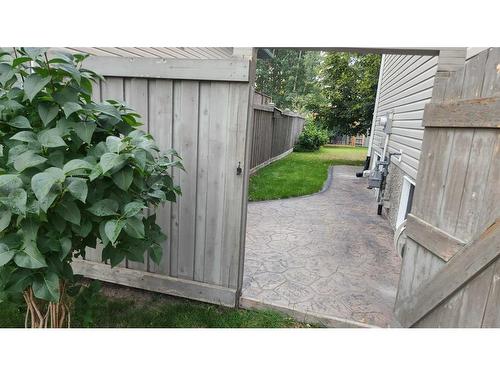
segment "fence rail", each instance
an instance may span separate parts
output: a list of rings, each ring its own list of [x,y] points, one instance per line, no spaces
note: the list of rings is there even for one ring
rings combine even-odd
[[[252,147],[250,168],[252,172],[284,156],[292,150],[304,125],[304,118],[292,112],[282,111],[271,105],[263,105],[258,103],[253,106],[254,115],[253,118],[253,130]]]

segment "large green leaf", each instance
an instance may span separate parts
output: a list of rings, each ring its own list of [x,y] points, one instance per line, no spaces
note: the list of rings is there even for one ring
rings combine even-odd
[[[31,279],[34,273],[30,270],[21,268],[14,271],[10,278],[8,285],[8,291],[13,292],[22,293],[31,282]]]
[[[45,197],[38,201],[39,207],[43,212],[47,212],[55,200],[57,198],[58,194],[52,191],[49,191],[49,192]]]
[[[37,137],[35,133],[31,131],[20,131],[13,135],[10,139],[28,143],[35,142],[37,142]]]
[[[90,109],[92,109],[107,115],[113,117],[118,120],[121,120],[121,116],[117,109],[113,106],[109,104],[103,103],[93,103],[93,104],[86,106]]]
[[[20,215],[25,215],[26,211],[27,198],[27,194],[25,190],[21,188],[19,188],[14,190],[10,193],[8,197],[9,201],[9,205],[14,213]]]
[[[15,73],[15,71],[10,64],[1,63],[0,66],[0,83],[1,85],[5,85],[8,81],[14,77]]]
[[[146,208],[146,207],[143,203],[143,202],[138,201],[134,201],[126,204],[123,209],[123,216],[127,218],[137,215],[142,209]]]
[[[81,216],[80,211],[78,207],[75,202],[71,201],[63,201],[58,203],[55,210],[61,217],[70,222],[76,225],[80,225]]]
[[[81,105],[77,103],[73,102],[67,102],[63,104],[62,108],[65,114],[66,118],[67,118],[72,114],[82,109]]]
[[[38,106],[38,113],[42,121],[45,126],[55,119],[59,112],[59,108],[56,104],[52,103],[40,103]]]
[[[0,175],[0,195],[7,195],[14,190],[22,186],[23,184],[22,180],[17,176],[19,175],[10,174],[6,174],[4,175]]]
[[[65,118],[62,118],[57,121],[56,125],[56,129],[60,130],[59,131],[59,135],[62,137],[69,135],[72,130],[74,130],[74,128],[77,123],[76,123]]]
[[[103,174],[102,169],[100,165],[98,164],[96,164],[89,175],[89,179],[91,182],[95,180],[97,178]]]
[[[27,219],[22,221],[21,225],[22,235],[23,238],[25,243],[36,243],[38,230],[39,230],[39,223],[32,219]]]
[[[93,205],[87,210],[96,216],[102,217],[105,216],[109,216],[116,215],[118,210],[119,204],[115,200],[109,199],[103,199],[93,204]]]
[[[149,255],[153,262],[159,265],[163,254],[163,249],[161,245],[160,244],[152,243],[149,249],[150,250]]]
[[[106,222],[104,221],[102,221],[99,225],[99,233],[102,243],[105,248],[103,251],[103,258],[104,256],[104,251],[106,250],[106,246],[108,245],[110,241],[105,232],[105,226]]]
[[[62,251],[60,255],[60,260],[63,260],[70,252],[72,248],[72,244],[71,239],[67,237],[64,237],[59,240],[61,249]]]
[[[25,78],[24,83],[24,90],[29,100],[32,101],[35,96],[50,82],[51,78],[50,76],[46,77],[43,77],[37,74],[31,74]]]
[[[43,200],[47,195],[54,184],[64,182],[65,176],[62,170],[58,168],[52,167],[43,172],[36,174],[32,177],[31,184],[32,189],[34,193],[38,200]]]
[[[26,117],[22,116],[16,116],[10,123],[9,121],[9,125],[16,128],[25,129],[30,129],[31,127],[29,120]]]
[[[15,254],[15,250],[13,248],[12,250],[6,245],[2,243],[0,243],[0,267],[5,265],[7,263],[13,258]]]
[[[24,268],[35,269],[41,268],[47,266],[47,264],[44,257],[36,247],[32,244],[31,244],[24,247],[20,252],[16,253],[14,258],[14,262],[20,267]]]
[[[106,146],[108,151],[112,153],[119,153],[124,148],[125,144],[123,143],[121,138],[114,136],[108,136],[106,139]]]
[[[12,214],[10,210],[6,208],[0,208],[0,233],[6,228],[9,226],[11,219]]]
[[[83,141],[88,144],[90,144],[92,140],[92,136],[96,128],[96,124],[92,122],[79,122],[74,124],[74,129],[78,137]]]
[[[141,219],[140,219],[136,217],[131,217],[126,220],[125,231],[126,233],[132,237],[140,239],[144,238],[145,231],[144,229],[144,225]]]
[[[125,225],[125,221],[121,220],[111,220],[106,222],[104,229],[106,235],[113,245],[116,243],[118,237],[121,232],[121,231]]]
[[[67,175],[79,170],[91,170],[95,167],[93,165],[86,161],[81,159],[74,159],[69,161],[65,164],[63,168],[63,172]]]
[[[25,152],[17,156],[17,157],[14,161],[14,167],[17,171],[21,172],[28,168],[39,165],[45,162],[47,159],[37,154],[33,150],[29,150]]]
[[[68,184],[67,187],[68,191],[77,199],[84,203],[85,203],[88,192],[88,187],[85,179],[76,177],[68,177],[66,180]]]
[[[54,128],[50,129],[44,130],[38,133],[38,139],[41,145],[48,148],[52,148],[66,146],[66,144],[62,137],[60,136],[60,132],[58,128]]]
[[[126,156],[118,154],[112,153],[105,153],[105,154],[101,156],[101,157],[99,165],[101,166],[102,172],[103,173],[105,173],[110,170],[122,164],[126,161]]]
[[[34,294],[37,298],[52,302],[59,302],[60,296],[59,282],[59,278],[57,274],[49,271],[45,273],[40,277],[34,280],[32,286]]]
[[[40,47],[28,47],[24,48],[24,50],[29,57],[34,60],[41,55],[47,52],[48,50],[48,48]]]
[[[131,168],[125,167],[127,168],[124,168],[112,175],[112,178],[115,184],[121,189],[125,191],[127,191],[131,184],[133,180],[133,171]]]

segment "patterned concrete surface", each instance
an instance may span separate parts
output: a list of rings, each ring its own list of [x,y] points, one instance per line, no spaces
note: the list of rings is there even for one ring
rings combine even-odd
[[[242,297],[279,307],[385,327],[399,326],[392,313],[400,271],[400,259],[393,248],[391,228],[386,220],[376,215],[376,204],[372,192],[366,189],[366,179],[355,178],[355,173],[360,167],[334,166],[331,175],[331,185],[323,192],[312,196],[272,201],[249,203],[248,214],[244,281]]]

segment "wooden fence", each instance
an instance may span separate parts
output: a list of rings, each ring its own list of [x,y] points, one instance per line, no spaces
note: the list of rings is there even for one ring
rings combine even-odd
[[[342,145],[349,145],[355,147],[368,147],[369,141],[369,137],[362,134],[360,135],[356,136],[346,136],[348,135],[333,137],[331,140],[331,144]]]
[[[293,146],[297,141],[298,137],[304,126],[304,118],[292,112],[282,111],[271,105],[266,105],[254,104],[253,109],[254,113],[253,118],[253,130],[252,145],[250,167],[252,172],[284,156],[293,150]]]
[[[250,74],[252,58],[235,58],[225,60],[186,60],[143,58],[90,57],[85,66],[103,75],[107,80],[94,87],[94,96],[96,100],[114,99],[123,100],[142,115],[143,127],[153,135],[162,150],[175,148],[182,157],[186,172],[176,170],[173,179],[182,188],[182,195],[176,203],[167,203],[157,214],[157,221],[169,238],[164,245],[162,261],[159,266],[148,260],[145,264],[128,261],[113,269],[101,262],[100,250],[88,249],[86,260],[76,260],[73,265],[75,271],[89,277],[124,285],[230,306],[236,306],[241,282],[243,256],[242,237],[245,233],[246,199],[245,181],[248,177],[247,134],[251,131],[249,110],[253,93]],[[243,170],[241,174],[236,171],[239,164]]]
[[[500,94],[500,48],[490,48],[467,61],[465,65],[456,71],[440,73],[438,69],[431,102],[425,106],[423,123],[425,127],[421,157],[412,209],[407,222],[407,236],[395,312],[403,326],[428,327],[500,327]]]

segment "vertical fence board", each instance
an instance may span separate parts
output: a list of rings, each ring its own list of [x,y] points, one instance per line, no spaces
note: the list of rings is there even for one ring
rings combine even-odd
[[[478,227],[481,217],[481,210],[479,209],[484,201],[488,202],[489,198],[487,193],[489,185],[484,182],[488,180],[488,174],[495,164],[494,155],[495,143],[494,130],[476,130],[471,145],[469,164],[469,168],[462,173],[466,176],[456,227],[454,235],[460,234],[463,240],[471,239],[474,234],[479,230]],[[477,168],[475,166],[483,163],[483,158],[487,158],[491,160],[485,163],[490,168]]]
[[[124,80],[124,99],[128,105],[141,115],[141,121],[143,124],[140,128],[147,132],[149,131],[148,91],[148,80],[140,78],[132,78]],[[146,271],[148,267],[148,263],[147,254],[145,256],[144,263],[139,262],[127,261],[127,267],[133,269]]]
[[[438,226],[447,233],[454,234],[458,218],[468,164],[474,130],[472,129],[466,129],[454,133],[453,141],[449,156],[449,161],[443,189],[443,193],[441,203],[438,207],[436,220],[433,224]],[[461,237],[458,237],[463,240],[468,240]]]
[[[485,74],[483,82],[482,91],[482,97],[487,97],[500,96],[500,76],[499,72],[498,67],[500,63],[500,48],[490,48],[488,52],[488,57],[486,63],[485,70]]]
[[[182,196],[178,198],[179,212],[179,240],[177,260],[178,277],[192,279],[194,275],[195,230],[196,216],[197,160],[198,128],[199,83],[195,81],[184,81],[180,83],[181,85],[181,91],[178,105],[175,110],[174,129],[179,132],[179,142],[176,146],[176,150],[182,155],[184,165],[186,172],[180,171],[179,176],[180,186],[182,186]]]
[[[206,225],[204,271],[204,281],[208,283],[217,284],[221,282],[220,272],[223,242],[224,208],[224,187],[226,172],[225,167],[227,140],[226,142],[228,123],[229,84],[225,83],[213,82],[211,85],[210,102],[209,149],[209,160],[210,170],[208,174],[208,182],[206,220]]]
[[[224,216],[223,255],[222,253],[221,275],[222,285],[233,288],[237,287],[239,261],[239,252],[235,250],[239,248],[239,238],[241,229],[242,211],[241,199],[243,198],[243,174],[237,175],[237,170],[238,164],[243,170],[245,159],[245,146],[244,142],[246,132],[245,121],[247,118],[247,111],[244,104],[248,102],[249,90],[243,85],[231,83],[229,89],[229,122],[227,130],[227,154],[235,156],[226,158],[226,166],[225,195]]]
[[[149,82],[149,125],[150,131],[162,153],[172,148],[172,139],[173,117],[172,112],[173,102],[173,82],[170,80],[164,80],[156,79]],[[157,213],[157,223],[167,235],[167,239],[163,245],[163,254],[159,266],[150,260],[148,271],[155,272],[170,275],[170,231],[171,203],[168,202],[158,208]]]
[[[198,153],[197,170],[198,180],[197,178],[196,217],[195,252],[194,263],[194,280],[199,281],[204,281],[204,272],[205,254],[206,248],[205,244],[207,217],[206,213],[207,205],[208,181],[208,173],[210,168],[209,161],[209,143],[210,111],[210,97],[211,83],[201,82],[199,90],[199,108]]]
[[[482,327],[488,328],[491,327],[500,327],[500,265],[500,260],[497,260],[494,264],[494,269],[486,306],[482,324]]]

